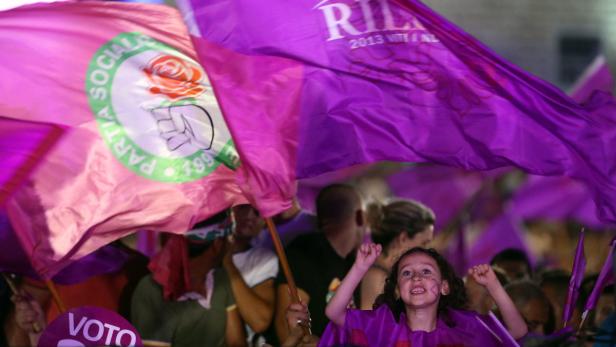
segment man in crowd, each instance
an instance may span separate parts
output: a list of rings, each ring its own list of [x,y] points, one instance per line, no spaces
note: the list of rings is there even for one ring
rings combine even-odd
[[[197,224],[186,236],[172,235],[163,248],[152,260],[149,267],[152,273],[141,280],[133,295],[131,321],[144,340],[153,340],[171,344],[175,347],[187,346],[246,346],[245,331],[232,292],[227,273],[220,267],[226,252],[227,243],[226,238],[232,231],[233,224],[229,213],[225,211]]]
[[[361,243],[363,239],[362,228],[365,222],[361,198],[355,189],[349,185],[336,184],[325,187],[319,194],[316,203],[318,232],[304,234],[298,237],[287,246],[286,251],[290,267],[294,274],[300,297],[303,303],[307,305],[311,315],[313,334],[320,335],[324,330],[328,321],[325,315],[325,308],[328,301],[332,297],[335,290],[353,264],[356,249]],[[288,327],[285,319],[285,313],[291,302],[289,294],[289,287],[284,276],[280,273],[277,279],[277,297],[275,321],[275,327],[277,336],[280,341],[284,341],[289,333]]]

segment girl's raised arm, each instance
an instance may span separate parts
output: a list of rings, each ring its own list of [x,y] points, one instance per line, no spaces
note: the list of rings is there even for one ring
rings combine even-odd
[[[528,328],[523,318],[517,309],[515,305],[498,280],[491,266],[486,264],[482,264],[469,269],[469,275],[471,275],[475,281],[486,288],[488,292],[495,302],[498,307],[507,329],[514,339],[520,339],[528,333]]]
[[[361,281],[363,277],[370,267],[381,253],[381,246],[371,243],[367,244],[362,244],[358,250],[355,262],[337,290],[334,296],[327,305],[325,313],[330,320],[339,326],[344,326],[346,313],[347,308],[352,299],[354,290]]]

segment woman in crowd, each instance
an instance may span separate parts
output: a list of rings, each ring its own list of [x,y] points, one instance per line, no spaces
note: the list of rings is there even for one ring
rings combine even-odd
[[[361,309],[371,309],[377,296],[383,292],[385,281],[393,265],[401,254],[414,247],[425,247],[433,239],[435,216],[431,209],[418,202],[407,200],[399,200],[384,206],[378,205],[370,205],[368,215],[370,227],[373,242],[380,245],[383,250],[374,263],[368,270],[361,284]]]

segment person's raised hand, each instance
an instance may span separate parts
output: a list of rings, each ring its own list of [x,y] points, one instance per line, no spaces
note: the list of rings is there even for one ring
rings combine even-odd
[[[364,243],[358,249],[355,262],[355,266],[363,271],[367,271],[374,263],[378,257],[381,253],[382,249],[381,245],[372,243]]]

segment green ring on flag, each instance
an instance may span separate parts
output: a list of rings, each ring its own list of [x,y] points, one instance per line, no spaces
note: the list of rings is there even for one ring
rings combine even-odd
[[[232,140],[228,140],[221,150],[214,157],[203,150],[197,150],[193,154],[182,157],[170,158],[158,156],[142,148],[130,137],[118,118],[111,99],[113,82],[119,68],[125,61],[134,56],[150,50],[163,52],[191,61],[193,60],[173,48],[138,32],[126,32],[118,35],[99,48],[91,59],[86,76],[86,91],[90,107],[97,122],[102,137],[114,156],[127,168],[143,177],[162,182],[181,183],[194,181],[211,174],[221,163],[234,170],[240,163]],[[128,42],[137,43],[136,48],[125,52],[106,67],[99,66],[99,57],[106,51],[113,51],[112,45],[123,47]],[[178,101],[161,103],[160,107],[176,106],[196,104],[194,98],[185,98]],[[98,78],[104,78],[98,83],[93,83]]]

